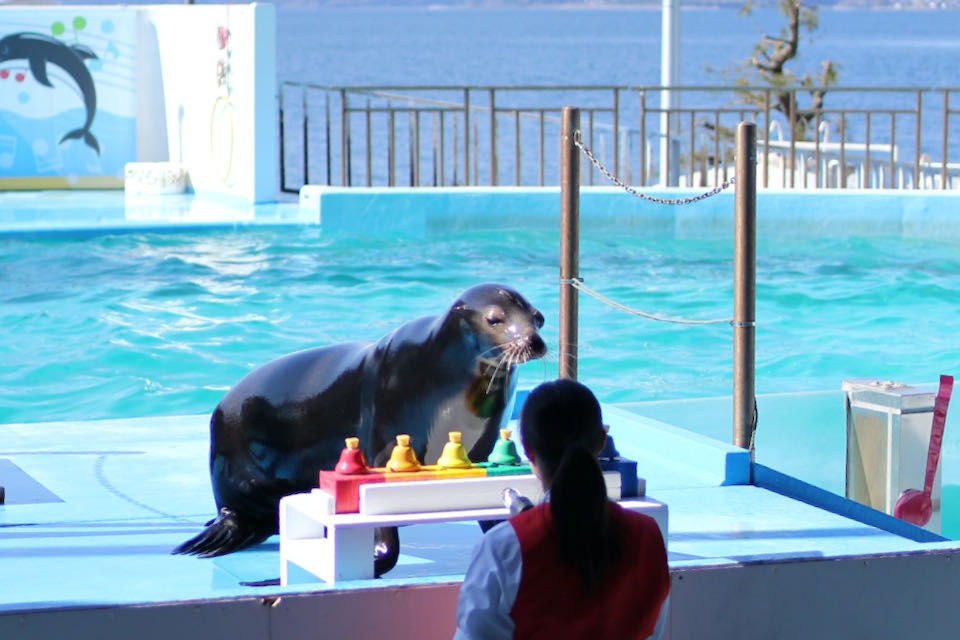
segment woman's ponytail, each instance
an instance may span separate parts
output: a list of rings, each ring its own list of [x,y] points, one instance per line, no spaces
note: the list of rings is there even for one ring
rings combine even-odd
[[[542,384],[533,390],[522,407],[520,419],[521,437],[527,455],[533,460],[550,495],[550,511],[557,529],[559,560],[577,569],[588,591],[597,586],[607,570],[620,558],[619,538],[610,521],[605,482],[596,455],[604,441],[605,435],[599,402],[587,387],[568,378]]]
[[[606,570],[619,554],[619,542],[616,535],[611,535],[606,487],[602,473],[594,454],[581,444],[570,447],[566,450],[554,475],[550,487],[550,510],[557,528],[560,559],[577,569],[588,591],[592,591],[601,581]]]

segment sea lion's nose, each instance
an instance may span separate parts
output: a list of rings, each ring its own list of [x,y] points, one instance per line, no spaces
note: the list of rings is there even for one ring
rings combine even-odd
[[[547,350],[546,344],[540,336],[539,334],[533,334],[529,339],[529,344],[533,357],[539,357],[545,354]]]

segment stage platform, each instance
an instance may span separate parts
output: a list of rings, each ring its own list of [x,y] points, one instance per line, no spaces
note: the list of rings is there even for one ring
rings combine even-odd
[[[439,638],[452,634],[457,588],[480,530],[471,522],[411,526],[401,529],[402,553],[398,567],[381,579],[337,582],[334,587],[293,569],[288,587],[244,585],[280,577],[279,551],[276,537],[251,550],[211,559],[169,555],[172,548],[198,531],[214,512],[207,467],[208,416],[196,415],[91,421],[0,425],[0,483],[6,487],[6,504],[0,508],[0,636],[14,638],[53,637],[81,624],[97,637],[192,638],[210,637],[253,638],[348,637],[351,620],[363,626],[364,634],[389,632],[394,637]],[[946,586],[957,585],[958,544],[952,541],[920,542],[751,484],[751,465],[746,451],[637,415],[638,408],[603,407],[620,454],[638,461],[649,496],[667,504],[669,511],[668,549],[675,590],[668,638],[699,637],[684,614],[697,603],[687,601],[686,589],[726,575],[736,583],[750,568],[789,574],[789,566],[832,564],[832,571],[847,565],[883,567],[886,559],[902,559]],[[830,592],[829,586],[809,595],[811,603]],[[931,561],[943,566],[944,572],[929,571]],[[753,582],[773,590],[777,584],[762,580]]]

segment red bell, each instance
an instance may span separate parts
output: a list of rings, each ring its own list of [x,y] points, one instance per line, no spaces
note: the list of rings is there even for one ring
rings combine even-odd
[[[341,452],[338,462],[335,467],[335,471],[342,474],[359,474],[366,473],[369,469],[364,453],[359,447],[359,439],[356,437],[345,438],[346,446]]]

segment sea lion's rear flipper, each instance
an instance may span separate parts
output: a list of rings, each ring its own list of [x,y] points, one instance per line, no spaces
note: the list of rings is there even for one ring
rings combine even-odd
[[[175,554],[187,554],[205,558],[222,555],[248,547],[263,541],[273,533],[269,528],[262,527],[253,522],[246,521],[230,509],[224,507],[219,510],[218,516],[207,524],[206,528],[198,535],[186,541],[171,551]]]

